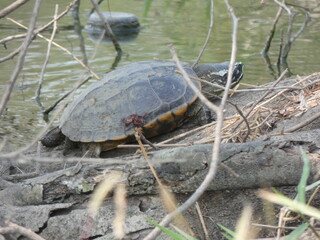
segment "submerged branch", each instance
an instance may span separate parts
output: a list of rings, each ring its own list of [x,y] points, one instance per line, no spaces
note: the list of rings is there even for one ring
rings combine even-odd
[[[91,0],[91,2],[95,9],[101,21],[102,22],[105,29],[106,33],[112,42],[114,46],[118,56],[121,56],[122,54],[122,50],[119,43],[118,42],[109,24],[104,17],[98,5],[95,1],[96,0]]]
[[[27,33],[27,35],[23,43],[19,57],[17,61],[17,63],[13,73],[9,81],[6,89],[1,101],[0,106],[0,115],[2,115],[10,98],[12,90],[17,79],[23,67],[24,62],[27,50],[34,36],[34,30],[41,3],[41,0],[37,0],[34,5],[34,6]]]
[[[271,30],[270,28],[270,32],[264,48],[261,53],[264,57],[265,56],[268,54],[271,44],[273,38],[275,33],[276,27],[277,24],[280,18],[283,11],[283,10],[280,6],[279,9],[276,15],[274,21],[273,19],[273,24]]]
[[[192,68],[193,68],[199,63],[201,56],[202,56],[205,49],[210,39],[212,31],[214,20],[214,9],[213,0],[211,0],[210,3],[210,23],[208,33],[204,44],[195,62],[193,63]]]
[[[46,56],[43,66],[41,70],[38,86],[36,92],[36,100],[41,106],[40,99],[40,94],[42,86],[43,80],[44,80],[44,76],[47,65],[48,64],[51,50],[52,42],[55,36],[57,29],[57,21],[55,21],[54,24],[53,30],[49,41],[48,44]],[[58,10],[58,5],[56,5],[55,7],[54,20],[57,16]]]

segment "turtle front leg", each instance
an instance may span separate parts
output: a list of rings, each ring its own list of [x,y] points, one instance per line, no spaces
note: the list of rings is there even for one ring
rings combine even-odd
[[[67,155],[79,147],[78,143],[76,142],[71,141],[70,139],[66,137],[65,140],[63,152],[63,155]]]

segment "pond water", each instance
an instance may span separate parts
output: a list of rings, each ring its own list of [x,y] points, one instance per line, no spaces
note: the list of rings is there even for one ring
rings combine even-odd
[[[191,63],[195,61],[207,35],[210,17],[210,2],[205,0],[171,1],[110,0],[108,5],[106,0],[101,6],[103,11],[110,11],[129,12],[134,14],[140,19],[141,31],[132,39],[121,43],[124,54],[118,66],[141,60],[149,60],[155,58],[167,59],[171,58],[167,45],[172,43],[176,49],[181,60]],[[272,0],[264,4],[254,0],[235,1],[230,2],[239,18],[237,61],[243,62],[245,66],[245,75],[243,82],[254,84],[260,84],[274,80],[279,74],[275,65],[279,50],[280,34],[280,26],[286,33],[287,16],[284,12],[270,50],[271,68],[265,62],[260,53],[263,48],[278,8]],[[34,138],[40,130],[46,123],[43,118],[42,109],[35,101],[35,93],[41,70],[47,50],[47,42],[38,36],[32,43],[28,51],[23,69],[16,84],[4,115],[0,117],[0,140],[6,136],[11,150],[24,145]],[[75,32],[74,19],[71,12],[59,21],[58,30],[54,41],[67,49],[80,59],[88,59],[88,65],[97,75],[101,76],[112,68],[116,54],[113,46],[109,43],[98,44],[92,40],[87,32],[82,31],[85,50],[80,46],[80,36]],[[86,70],[70,56],[60,49],[53,45],[44,79],[41,95],[41,102],[45,109],[73,87],[76,82],[85,78],[88,74]],[[288,62],[292,74],[304,75],[319,71],[320,59],[320,23],[319,4],[317,0],[291,1],[313,10],[311,22],[298,39],[293,43]],[[213,31],[210,41],[200,62],[205,63],[226,61],[230,58],[232,22],[223,0],[215,1],[215,10]],[[64,0],[43,1],[40,14],[37,22],[37,26],[43,25],[52,19],[54,12],[55,4],[59,4],[59,12],[63,11],[68,3]],[[13,71],[17,57],[13,59],[0,64],[0,96],[2,97],[6,85]],[[34,2],[30,1],[8,16],[23,24],[28,25]],[[26,32],[21,28],[7,19],[0,19],[0,39],[8,36]],[[80,10],[80,20],[82,28],[86,24],[91,5],[90,1],[81,1]],[[22,40],[15,40],[7,43],[5,48],[1,45],[0,52],[0,58],[4,57],[20,45]],[[300,27],[304,19],[304,15],[298,15],[292,30],[297,31]],[[0,9],[10,4],[11,0],[1,0]],[[51,30],[43,33],[45,37],[50,38]],[[93,77],[90,82],[98,81]],[[82,86],[78,92],[89,84]]]

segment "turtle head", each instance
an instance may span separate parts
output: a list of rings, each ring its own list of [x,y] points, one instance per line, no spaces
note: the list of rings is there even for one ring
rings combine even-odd
[[[206,80],[212,83],[220,85],[224,87],[226,85],[228,76],[229,66],[230,62],[225,62],[221,63],[207,64],[200,65],[196,67],[193,69],[199,78]],[[231,88],[233,88],[239,83],[243,76],[243,64],[240,62],[236,62],[234,65],[232,77]],[[220,93],[221,93],[221,89],[215,88],[207,84],[203,84],[203,88],[202,89],[204,93],[209,92],[216,95]],[[212,88],[209,90],[207,89]]]

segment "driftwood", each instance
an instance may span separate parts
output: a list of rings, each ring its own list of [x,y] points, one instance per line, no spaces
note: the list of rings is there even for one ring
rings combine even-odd
[[[320,130],[315,130],[311,132],[300,132],[296,134],[274,137],[268,140],[245,143],[231,143],[223,144],[221,150],[221,165],[218,174],[208,190],[219,190],[257,188],[267,186],[283,186],[298,185],[302,168],[302,161],[300,157],[300,148],[315,151],[320,148]],[[72,196],[84,200],[88,198],[80,194],[91,192],[101,180],[100,176],[113,171],[123,172],[123,180],[127,186],[129,195],[157,194],[157,184],[143,156],[128,156],[126,157],[106,159],[98,161],[91,159],[94,163],[80,163],[74,162],[74,166],[43,175],[28,179],[19,183],[11,184],[0,192],[0,201],[5,204],[17,206],[33,205],[59,202]],[[151,161],[162,181],[176,193],[189,193],[195,191],[206,173],[211,156],[212,145],[206,144],[180,148],[161,150],[150,154]],[[46,159],[32,157],[22,162],[37,162],[41,164],[47,164]],[[312,176],[316,176],[318,172],[317,164],[319,159],[311,159],[313,165]],[[57,158],[57,162],[62,161]]]
[[[104,174],[114,171],[123,172],[123,180],[127,186],[129,197],[128,225],[126,230],[129,235],[138,231],[147,231],[151,226],[145,221],[146,217],[157,220],[165,213],[156,208],[161,206],[160,202],[153,194],[157,194],[157,185],[154,178],[143,157],[139,156],[126,157],[100,160],[95,163],[79,163],[72,161],[74,166],[36,177],[17,183],[10,184],[0,192],[0,201],[3,205],[0,209],[2,222],[6,220],[24,225],[36,232],[40,232],[43,237],[50,239],[73,239],[81,233],[83,225],[87,220],[86,209],[87,193],[91,192],[101,179]],[[222,190],[235,191],[243,189],[252,189],[271,186],[294,186],[298,183],[302,167],[302,162],[300,158],[300,147],[315,152],[320,149],[320,130],[309,132],[301,132],[297,134],[273,137],[264,141],[258,141],[240,144],[227,143],[222,145],[221,154],[221,164],[217,175],[209,190]],[[211,144],[181,148],[161,150],[150,154],[152,162],[163,182],[171,188],[173,192],[187,194],[195,190],[202,180],[207,170],[207,166],[211,153]],[[110,199],[101,209],[91,236],[101,235],[107,237],[105,239],[111,239],[111,231],[107,225],[113,221],[112,202]],[[31,157],[20,162],[21,168],[25,163],[36,162],[42,165],[48,164],[47,159]],[[315,158],[312,161],[312,177],[318,175],[319,159]],[[157,206],[141,207],[140,204],[145,204],[148,194]],[[135,223],[129,218],[136,218],[143,222]],[[68,228],[62,229],[64,220],[68,224]],[[239,176],[233,176],[233,171]]]

